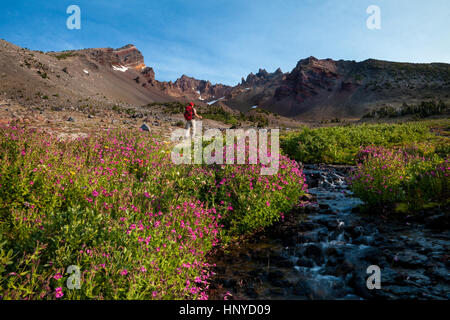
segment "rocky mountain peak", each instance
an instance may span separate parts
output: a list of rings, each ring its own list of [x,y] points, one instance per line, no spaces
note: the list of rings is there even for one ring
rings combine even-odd
[[[248,75],[246,79],[242,78],[241,83],[241,85],[246,86],[263,85],[269,81],[270,81],[283,74],[283,73],[279,67],[275,72],[271,73],[268,72],[264,69],[260,68],[258,72],[255,74],[252,72]]]
[[[310,65],[314,63],[315,62],[319,61],[318,59],[313,56],[310,56],[310,57],[302,59],[298,61],[297,66],[306,65]]]
[[[129,68],[133,68],[139,71],[145,68],[146,66],[144,62],[144,58],[141,52],[133,44],[129,44],[117,49],[112,51],[113,56],[118,60],[119,64]]]
[[[256,75],[256,76],[261,78],[265,78],[269,76],[269,73],[264,69],[262,69],[260,68],[257,74]]]
[[[141,74],[151,82],[151,81],[155,81],[155,73],[153,69],[154,68],[148,67],[144,67],[146,68],[142,69]]]
[[[396,106],[404,102],[414,104],[429,97],[449,102],[448,93],[450,89],[450,64],[439,63],[425,64],[392,62],[370,59],[360,62],[349,60],[318,59],[313,56],[300,60],[292,71],[285,73],[279,68],[271,73],[261,67],[256,74],[252,72],[235,87],[212,83],[206,80],[199,80],[184,74],[174,82],[156,81],[154,69],[145,65],[142,53],[132,43],[116,49],[110,48],[99,48],[45,53],[23,49],[0,39],[0,59],[3,63],[4,74],[13,80],[2,84],[3,91],[15,96],[17,89],[17,83],[22,83],[24,79],[31,79],[33,85],[22,87],[23,93],[18,100],[25,105],[38,104],[44,105],[48,104],[47,98],[37,101],[34,93],[38,90],[60,104],[72,105],[76,101],[82,101],[78,97],[90,97],[95,101],[106,103],[122,103],[143,104],[154,101],[190,100],[197,103],[218,101],[222,104],[236,110],[245,111],[255,105],[262,106],[267,110],[286,116],[307,119],[322,119],[332,117],[361,117],[367,110],[383,105],[391,105]]]

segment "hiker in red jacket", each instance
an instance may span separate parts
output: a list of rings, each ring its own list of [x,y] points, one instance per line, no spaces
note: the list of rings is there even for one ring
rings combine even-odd
[[[195,107],[194,109],[194,104],[195,103],[191,102],[185,107],[184,117],[186,121],[186,138],[188,138],[190,134],[190,129],[192,126],[192,137],[194,137],[196,132],[195,117],[199,118],[197,119],[202,119],[202,117],[201,116],[197,114]]]

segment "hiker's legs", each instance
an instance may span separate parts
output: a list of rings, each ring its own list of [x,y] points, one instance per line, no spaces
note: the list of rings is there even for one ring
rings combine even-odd
[[[185,130],[186,128],[185,138],[188,138],[190,134],[190,129],[192,125],[191,121],[186,121]]]
[[[196,134],[196,122],[193,118],[193,120],[191,120],[192,124],[192,137],[194,138]]]

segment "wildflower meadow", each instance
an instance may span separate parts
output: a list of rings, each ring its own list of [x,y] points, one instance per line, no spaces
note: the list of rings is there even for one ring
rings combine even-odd
[[[298,164],[284,156],[280,157],[280,168],[277,174],[270,176],[259,175],[261,165],[175,165],[170,160],[170,144],[146,132],[112,131],[70,141],[62,141],[49,133],[5,126],[0,129],[0,297],[4,299],[206,299],[211,272],[206,257],[213,247],[224,246],[238,237],[252,233],[276,222],[307,192],[302,171]],[[71,288],[75,273],[67,272],[69,268],[79,270],[79,288]]]
[[[390,149],[374,146],[361,148],[358,155],[358,165],[350,178],[352,189],[365,203],[367,207],[374,209],[390,209],[394,207],[397,211],[404,212],[411,211],[448,203],[450,196],[450,157],[442,158],[436,155],[426,156],[415,154],[403,149]]]

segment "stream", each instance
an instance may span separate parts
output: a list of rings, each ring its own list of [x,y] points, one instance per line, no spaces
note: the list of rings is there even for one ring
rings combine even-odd
[[[406,299],[450,299],[450,283],[448,254],[450,245],[450,235],[447,208],[429,210],[414,216],[405,216],[404,220],[394,219],[384,220],[381,215],[360,213],[358,207],[363,201],[353,196],[345,181],[351,167],[339,166],[305,165],[304,169],[310,196],[304,199],[306,204],[295,209],[284,221],[241,244],[232,246],[225,252],[220,251],[214,255],[212,262],[216,264],[209,294],[211,299],[221,299],[229,292],[228,299]],[[366,283],[367,279],[372,273],[368,273],[367,268],[374,265],[379,267],[381,288],[369,290]]]

